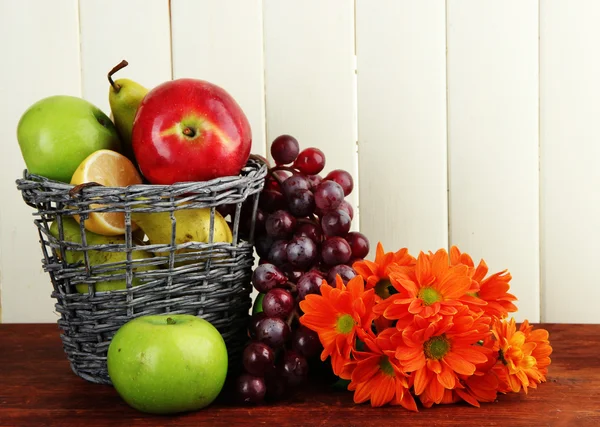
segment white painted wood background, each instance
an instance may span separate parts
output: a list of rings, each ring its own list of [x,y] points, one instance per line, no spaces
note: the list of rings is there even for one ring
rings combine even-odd
[[[281,133],[296,135],[303,147],[318,146],[327,154],[327,169],[345,168],[355,176],[357,185],[351,201],[358,212],[354,227],[391,250],[406,246],[415,253],[455,244],[477,259],[484,257],[493,271],[509,269],[513,276],[512,291],[519,299],[517,320],[599,323],[600,276],[594,271],[600,251],[600,102],[600,2],[593,0],[26,0],[0,0],[0,201],[0,279],[3,322],[56,322],[49,280],[41,268],[41,255],[29,208],[22,201],[13,182],[25,169],[14,134],[19,117],[32,102],[55,93],[82,96],[108,112],[106,72],[124,57],[131,65],[122,73],[149,87],[173,78],[190,77],[206,79],[222,86],[238,100],[251,122],[254,138],[253,153],[266,154],[268,142]]]

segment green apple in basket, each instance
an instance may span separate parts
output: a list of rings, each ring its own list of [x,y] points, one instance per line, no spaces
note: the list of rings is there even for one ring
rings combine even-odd
[[[98,108],[86,100],[77,97],[62,95],[56,95],[40,100],[28,108],[21,117],[17,127],[17,137],[21,152],[29,172],[62,182],[69,182],[73,174],[82,161],[92,153],[100,149],[121,150],[121,143],[116,128],[107,115]]]
[[[131,320],[120,328],[111,340],[107,355],[107,365],[109,376],[117,392],[130,406],[143,412],[165,414],[198,410],[212,403],[222,389],[226,378],[228,366],[228,354],[224,340],[216,328],[207,321],[192,315],[178,314],[142,316]]]
[[[126,261],[127,257],[126,252],[112,252],[96,250],[90,250],[88,253],[90,265],[95,266],[106,264]],[[82,244],[82,240],[80,226],[72,217],[62,217],[63,229],[63,241]],[[118,244],[125,244],[125,238],[122,236],[106,236],[98,234],[85,230],[87,245]],[[126,280],[124,279],[110,280],[96,283],[94,288],[96,292],[100,292],[126,289]],[[71,264],[75,264],[79,262],[84,262],[84,255],[83,251],[67,250],[65,256],[67,263]],[[153,257],[152,253],[142,250],[134,250],[132,253],[132,260],[148,259]],[[59,228],[58,221],[54,221],[50,228],[50,234],[57,239],[59,238]],[[158,269],[153,265],[145,265],[133,268],[133,272],[140,272]],[[76,284],[77,291],[81,293],[89,293],[89,286],[86,284]],[[126,269],[123,269],[100,274],[103,275],[124,274]],[[142,284],[140,278],[134,277],[132,282],[132,286],[137,286]]]

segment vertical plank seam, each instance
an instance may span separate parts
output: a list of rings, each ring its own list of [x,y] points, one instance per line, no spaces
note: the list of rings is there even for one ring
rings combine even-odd
[[[448,8],[449,8],[448,4],[449,0],[445,0],[445,72],[446,92],[445,90],[446,102],[446,189],[447,217],[447,239],[446,243],[448,252],[452,244],[452,234],[451,211],[451,195],[450,184],[451,180],[450,161],[450,125],[449,102],[449,84],[448,37],[449,19]]]
[[[262,101],[263,105],[263,126],[264,138],[265,158],[269,159],[269,146],[270,136],[268,135],[267,112],[267,93],[266,60],[266,33],[265,16],[266,0],[260,0],[259,4],[261,11],[260,15],[262,38],[262,61],[263,91],[263,97]]]
[[[77,12],[77,26],[78,30],[77,34],[78,42],[79,50],[78,48],[79,56],[79,89],[80,89],[79,93],[82,98],[84,97],[84,75],[82,55],[83,55],[83,46],[81,34],[82,33],[81,18],[81,0],[76,0]]]
[[[173,23],[172,4],[172,0],[168,0],[169,27],[169,45],[170,53],[169,51],[170,61],[170,66],[171,80],[175,79],[174,78],[174,64],[173,33]]]
[[[361,223],[360,209],[361,205],[360,200],[360,149],[359,140],[358,107],[358,64],[357,41],[357,7],[356,9],[357,0],[353,0],[353,51],[354,55],[353,62],[353,106],[353,125],[354,147],[354,160],[353,158],[355,178],[354,189],[356,196],[356,215],[358,218],[358,231],[360,232],[362,228]]]
[[[538,279],[539,313],[539,321],[543,322],[546,318],[545,308],[543,303],[544,299],[543,294],[544,263],[543,244],[543,218],[542,193],[543,189],[542,176],[542,161],[541,156],[542,152],[541,115],[541,104],[542,100],[541,89],[541,60],[542,56],[541,45],[541,7],[542,0],[538,0],[538,50],[538,103],[537,107],[538,113],[538,197],[538,261],[539,275]]]

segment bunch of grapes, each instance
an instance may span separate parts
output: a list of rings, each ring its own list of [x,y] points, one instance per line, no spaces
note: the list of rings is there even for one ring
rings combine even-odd
[[[288,135],[281,135],[271,144],[271,153],[276,165],[270,168],[264,189],[260,196],[256,222],[256,250],[260,258],[259,265],[253,273],[252,282],[262,300],[262,310],[253,315],[248,329],[250,340],[243,353],[243,365],[245,372],[237,379],[236,391],[241,400],[248,403],[260,403],[266,398],[279,398],[285,391],[301,384],[307,379],[310,359],[318,359],[322,348],[316,333],[299,324],[298,319],[302,314],[298,303],[308,295],[318,293],[323,280],[333,284],[338,274],[346,284],[356,274],[351,266],[356,260],[363,259],[369,253],[369,242],[363,234],[350,231],[353,214],[352,206],[344,199],[353,191],[353,178],[346,170],[333,170],[324,177],[319,175],[325,167],[325,155],[318,148],[307,148],[301,151],[296,139]]]

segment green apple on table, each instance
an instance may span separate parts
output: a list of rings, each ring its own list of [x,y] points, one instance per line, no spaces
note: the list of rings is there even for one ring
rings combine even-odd
[[[215,327],[207,321],[193,315],[179,314],[165,314],[143,316],[131,320],[120,328],[114,336],[108,349],[107,360],[108,373],[117,392],[130,406],[143,412],[165,414],[198,410],[211,404],[223,388],[228,368],[228,355],[224,340]]]
[[[85,100],[77,97],[62,95],[57,95],[42,99],[35,103],[26,110],[20,119],[17,129],[17,137],[22,154],[29,172],[63,182],[70,182],[71,176],[83,160],[95,151],[105,149],[121,152],[121,143],[116,129],[110,118],[97,107]]]

